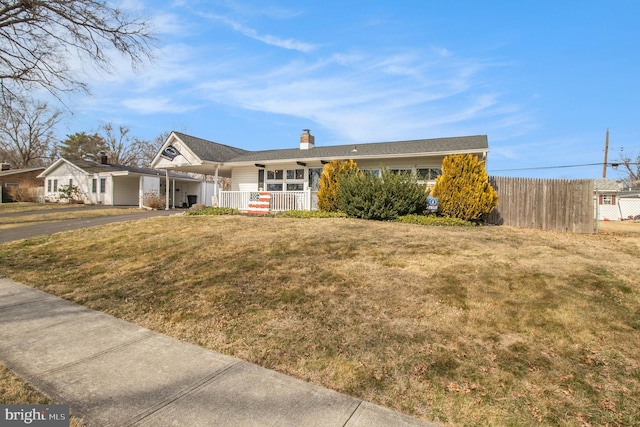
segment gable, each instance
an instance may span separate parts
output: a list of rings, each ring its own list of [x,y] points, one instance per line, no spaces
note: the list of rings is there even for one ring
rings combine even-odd
[[[202,164],[202,160],[198,155],[194,153],[190,146],[186,144],[178,134],[173,132],[169,137],[155,157],[151,165],[153,168],[166,169]]]

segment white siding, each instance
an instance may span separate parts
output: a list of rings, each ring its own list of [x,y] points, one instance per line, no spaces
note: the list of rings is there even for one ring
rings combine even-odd
[[[232,172],[232,191],[258,191],[258,172],[259,168],[255,167],[250,167],[234,168]]]
[[[48,182],[50,180],[57,180],[57,185],[58,189],[62,186],[69,185],[69,181],[70,179],[73,185],[78,187],[83,195],[84,200],[89,203],[90,199],[91,181],[91,176],[85,174],[76,168],[64,163],[63,163],[58,167],[49,173],[44,184],[45,193],[44,195],[46,200],[53,201],[57,201],[59,194],[57,191],[53,191],[53,183],[51,186],[51,191],[47,191],[49,187]]]
[[[114,190],[113,193],[113,204],[123,206],[138,206],[139,202],[139,185],[140,179],[136,176],[124,176],[122,177],[113,177]]]
[[[640,198],[633,197],[635,198],[617,198],[618,200],[619,208],[623,219],[628,219],[631,215],[631,217],[635,217],[640,214]]]
[[[599,215],[597,219],[602,220],[616,221],[620,220],[620,210],[618,204],[612,205],[602,205],[602,204],[598,206],[598,211]]]
[[[356,161],[356,163],[360,169],[380,169],[382,166],[393,169],[410,169],[433,168],[441,168],[443,157],[438,158],[420,159],[405,158],[391,159],[384,160],[384,164],[382,159],[370,160],[362,160]]]

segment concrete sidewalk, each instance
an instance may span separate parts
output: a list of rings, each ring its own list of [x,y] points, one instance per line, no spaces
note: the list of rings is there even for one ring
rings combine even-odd
[[[71,412],[84,420],[87,426],[392,426],[437,426],[432,424],[230,357],[177,340],[70,302],[10,280],[0,278],[0,359],[6,366],[58,403],[70,404]]]

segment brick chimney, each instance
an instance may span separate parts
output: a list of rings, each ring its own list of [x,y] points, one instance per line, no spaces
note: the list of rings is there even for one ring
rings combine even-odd
[[[106,153],[104,152],[100,152],[99,155],[100,159],[100,163],[104,165],[107,165],[108,163],[108,157]]]
[[[300,149],[303,150],[314,148],[315,144],[315,140],[314,136],[310,134],[310,130],[308,129],[304,129],[303,132],[300,137]]]

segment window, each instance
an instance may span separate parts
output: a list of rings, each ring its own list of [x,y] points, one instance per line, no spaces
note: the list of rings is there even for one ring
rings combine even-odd
[[[267,179],[270,180],[282,180],[283,178],[283,170],[270,170],[268,171],[267,172]]]
[[[600,198],[600,204],[603,205],[615,205],[615,195],[601,195]]]
[[[366,169],[362,171],[367,175],[375,176],[376,177],[380,177],[380,170],[378,169]]]
[[[319,188],[319,182],[321,174],[322,174],[323,168],[310,168],[309,171],[308,183],[309,187],[312,191],[317,191]]]
[[[93,193],[97,193],[97,179],[93,178],[95,179],[92,179],[92,187],[91,192]]]
[[[304,184],[300,183],[287,183],[287,191],[303,191],[304,189]]]
[[[416,170],[417,179],[419,180],[428,181],[434,181],[437,177],[441,175],[442,173],[440,168],[420,168]]]
[[[52,192],[52,181],[53,180],[49,179],[47,181],[47,191],[48,193]]]
[[[289,169],[287,170],[267,170],[266,183],[266,187],[267,191],[282,191],[286,189],[288,191],[303,191],[304,187],[305,169]],[[260,181],[260,174],[259,179]]]
[[[71,179],[69,179],[69,186],[70,188],[73,184],[73,180]]]
[[[106,178],[100,178],[100,193],[105,193],[106,191]]]
[[[287,180],[300,180],[304,179],[304,169],[297,169],[293,170],[287,170]]]
[[[267,170],[266,191],[283,191],[283,186],[284,170]]]
[[[59,180],[55,179],[53,181],[53,192],[57,192],[58,190],[58,181]]]
[[[264,190],[265,176],[264,171],[265,173],[264,169],[259,169],[258,172],[258,189],[260,190]]]
[[[397,174],[405,174],[409,175],[412,174],[412,170],[410,169],[390,169],[391,172]]]

